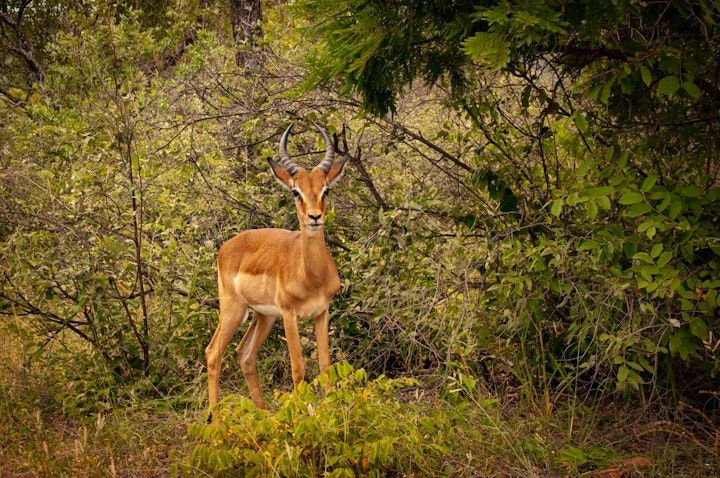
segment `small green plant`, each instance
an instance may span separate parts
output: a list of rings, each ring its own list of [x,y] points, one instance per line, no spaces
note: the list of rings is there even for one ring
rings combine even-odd
[[[382,376],[370,381],[364,369],[354,370],[347,362],[332,367],[328,375],[320,376],[310,384],[303,383],[294,393],[277,393],[278,408],[275,413],[256,408],[249,399],[238,395],[227,396],[214,411],[220,420],[215,425],[193,425],[189,427],[189,435],[203,442],[194,449],[188,464],[176,465],[173,471],[191,475],[195,473],[217,476],[323,476],[331,477],[384,476],[392,471],[409,472],[430,468],[433,457],[443,456],[448,450],[434,440],[442,435],[412,407],[399,402],[394,396],[397,389],[416,385],[416,381],[408,379],[394,380]],[[329,380],[334,384],[322,398],[314,390],[323,389]]]

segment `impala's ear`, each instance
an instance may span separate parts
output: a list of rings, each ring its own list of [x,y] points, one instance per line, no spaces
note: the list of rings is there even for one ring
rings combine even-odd
[[[347,152],[339,162],[333,164],[330,168],[327,174],[326,179],[329,187],[331,187],[341,178],[343,173],[344,167],[347,162],[351,157]]]
[[[285,188],[292,191],[293,185],[293,178],[286,168],[274,162],[271,158],[267,158],[267,161],[270,166],[274,176],[277,181]]]

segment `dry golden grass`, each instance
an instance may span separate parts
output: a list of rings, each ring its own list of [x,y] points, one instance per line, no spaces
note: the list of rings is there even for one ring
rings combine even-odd
[[[459,397],[455,408],[453,447],[442,470],[428,470],[428,476],[517,477],[521,476],[652,477],[716,477],[720,469],[717,454],[720,430],[708,414],[689,408],[675,410],[673,420],[648,407],[639,409],[624,405],[569,404],[570,400],[558,400],[550,414],[541,404],[533,404],[515,394],[496,401],[477,396]],[[19,342],[4,334],[0,339],[0,477],[168,477],[171,464],[186,461],[196,444],[186,437],[187,425],[205,420],[202,405],[183,410],[159,406],[157,402],[139,399],[121,409],[85,415],[66,411],[59,398],[64,385],[52,377],[25,367]],[[437,390],[420,390],[401,399],[409,405],[424,407],[429,420],[433,420],[435,409],[448,406]]]
[[[19,341],[3,333],[0,337],[0,440],[0,477],[116,477],[166,477],[172,449],[182,453],[186,445],[183,439],[188,424],[195,418],[201,419],[201,413],[196,417],[184,412],[154,412],[151,407],[115,410],[109,413],[81,416],[65,412],[58,398],[64,384],[55,382],[52,376],[44,376],[37,370],[32,370],[24,364]]]

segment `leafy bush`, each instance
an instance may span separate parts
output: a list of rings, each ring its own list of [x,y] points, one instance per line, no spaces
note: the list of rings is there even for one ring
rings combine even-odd
[[[427,420],[413,407],[399,402],[393,393],[401,388],[416,385],[412,379],[392,380],[383,376],[371,381],[363,369],[354,370],[348,363],[332,366],[329,375],[322,375],[310,384],[303,383],[295,393],[278,393],[279,410],[271,412],[256,408],[249,399],[238,395],[227,396],[214,411],[218,416],[218,425],[191,425],[189,434],[203,442],[194,449],[189,464],[176,466],[175,472],[208,474],[215,476],[322,476],[336,477],[369,476],[385,476],[389,471],[406,472],[432,469],[434,459],[442,457],[448,447],[439,441],[450,434],[435,420]],[[322,398],[314,391],[325,386],[329,380],[335,383]]]
[[[368,248],[368,261],[356,279],[360,307],[351,303],[368,325],[383,324],[383,334],[368,334],[371,345],[379,344],[373,360],[402,349],[400,369],[418,371],[418,365],[478,362],[479,351],[507,364],[528,391],[539,384],[543,394],[572,389],[678,402],[682,398],[696,399],[699,390],[716,388],[718,373],[718,246],[717,81],[717,63],[706,55],[720,37],[716,4],[679,1],[663,8],[640,8],[628,1],[582,4],[561,1],[553,6],[502,2],[409,8],[409,2],[385,3],[297,1],[292,8],[309,22],[304,31],[320,45],[306,60],[310,85],[340,84],[340,92],[357,93],[360,107],[378,116],[389,132],[385,149],[402,158],[401,175],[376,169],[378,204],[395,229]],[[427,104],[435,94],[452,106],[435,117],[425,108],[412,108],[413,82],[419,80],[442,87],[419,94]],[[443,222],[420,217],[415,228],[402,222],[403,211],[424,211]],[[418,188],[400,187],[402,176],[426,179]],[[375,266],[389,285],[382,289],[370,274]],[[451,237],[466,236],[454,246],[463,259],[454,264]],[[636,33],[648,25],[654,26],[640,42]],[[683,31],[683,41],[674,41],[677,31]],[[433,206],[439,197],[448,207]],[[611,35],[606,25],[618,25]]]

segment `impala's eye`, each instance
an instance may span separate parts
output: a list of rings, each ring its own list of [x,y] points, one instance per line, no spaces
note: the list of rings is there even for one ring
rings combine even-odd
[[[301,196],[300,192],[298,190],[294,189],[291,192],[295,198],[300,198]]]
[[[327,188],[323,191],[322,196],[323,194],[323,198],[324,197],[328,196],[330,192],[330,190],[331,189]]]

